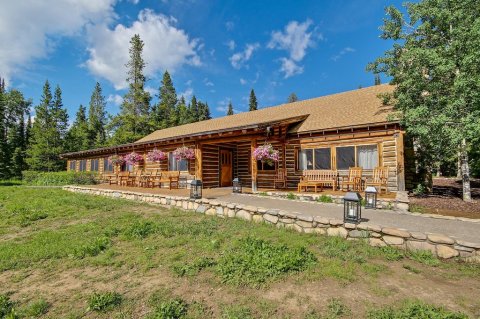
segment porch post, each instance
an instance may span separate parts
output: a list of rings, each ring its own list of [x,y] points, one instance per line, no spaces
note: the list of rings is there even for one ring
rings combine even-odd
[[[255,192],[257,191],[257,162],[255,158],[253,156],[254,149],[256,148],[257,144],[256,140],[252,138],[251,143],[251,171],[252,177],[251,175],[252,185],[252,191]]]
[[[202,180],[202,174],[203,176],[202,167],[202,146],[200,143],[196,143],[195,154],[195,175],[196,179],[201,180]]]
[[[401,132],[396,133],[396,145],[397,155],[396,153],[397,165],[396,173],[397,175],[397,190],[400,191],[405,191],[405,169],[404,146],[404,132],[400,131]]]

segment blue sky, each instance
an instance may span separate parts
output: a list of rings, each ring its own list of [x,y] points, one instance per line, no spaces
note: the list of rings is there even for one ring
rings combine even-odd
[[[100,82],[108,101],[108,113],[118,113],[121,98],[125,92],[125,63],[128,56],[129,38],[138,32],[145,43],[144,59],[147,63],[148,89],[152,94],[157,94],[163,72],[168,69],[171,74],[178,94],[190,98],[193,93],[201,100],[209,103],[213,116],[224,116],[229,99],[237,112],[247,111],[249,90],[254,87],[261,108],[283,103],[291,92],[295,92],[301,100],[372,85],[375,77],[365,71],[366,64],[382,54],[392,44],[379,38],[385,6],[393,4],[399,8],[401,1],[364,0],[360,1],[258,1],[134,0],[54,0],[48,1],[24,0],[20,1],[0,0],[0,77],[6,77],[9,87],[18,88],[37,105],[45,79],[62,87],[64,102],[72,119],[80,104],[88,105],[90,95],[96,81]]]

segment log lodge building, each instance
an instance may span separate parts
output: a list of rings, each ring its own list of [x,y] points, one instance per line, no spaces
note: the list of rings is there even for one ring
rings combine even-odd
[[[405,169],[405,154],[406,150],[404,132],[397,121],[391,119],[392,107],[383,104],[379,94],[393,92],[393,86],[384,84],[262,109],[169,128],[156,131],[133,143],[64,154],[61,156],[67,160],[67,170],[84,171],[96,171],[100,174],[112,174],[119,170],[146,170],[179,171],[202,180],[204,188],[226,187],[231,186],[233,178],[238,177],[244,187],[261,188],[272,188],[276,169],[284,169],[288,187],[296,188],[303,171],[318,169],[336,170],[341,175],[348,174],[349,167],[363,167],[363,174],[368,177],[376,166],[389,167],[388,186],[390,191],[404,190],[410,187],[411,179]],[[252,159],[252,150],[266,141],[281,153],[277,164],[271,165]],[[143,163],[137,167],[126,165],[115,167],[106,159],[113,154],[123,155],[134,151],[145,156]],[[172,155],[173,151],[182,145],[195,149],[195,159],[176,161]],[[154,148],[169,153],[168,159],[160,162],[149,162],[145,155]]]

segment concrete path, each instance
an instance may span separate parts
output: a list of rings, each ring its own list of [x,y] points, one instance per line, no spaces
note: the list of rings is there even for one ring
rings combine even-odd
[[[416,216],[407,213],[385,210],[371,210],[362,209],[362,218],[369,223],[387,227],[403,228],[409,231],[415,231],[427,233],[438,233],[448,235],[457,239],[475,243],[480,243],[480,222],[441,219],[428,217]],[[279,209],[291,212],[297,212],[304,215],[320,216],[330,218],[343,219],[343,205],[321,203],[292,201],[283,199],[235,194],[230,194],[216,197],[218,200],[232,203],[262,207],[269,209]]]

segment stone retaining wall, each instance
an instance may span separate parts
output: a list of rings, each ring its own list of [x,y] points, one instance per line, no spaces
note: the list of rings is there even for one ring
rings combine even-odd
[[[292,229],[300,232],[342,237],[350,240],[361,239],[368,240],[369,244],[376,247],[391,246],[408,250],[428,250],[438,257],[446,259],[460,257],[468,261],[480,262],[480,243],[471,243],[454,239],[445,235],[439,234],[412,232],[402,229],[393,228],[367,223],[354,224],[350,223],[344,223],[343,220],[304,215],[294,212],[289,212],[278,209],[268,209],[260,207],[250,206],[205,199],[192,200],[187,197],[170,196],[161,194],[152,194],[128,191],[111,190],[74,186],[66,186],[62,189],[73,192],[94,195],[140,201],[157,204],[167,207],[176,207],[186,210],[194,211],[198,213],[225,218],[234,217],[258,223],[265,222],[280,227]]]

